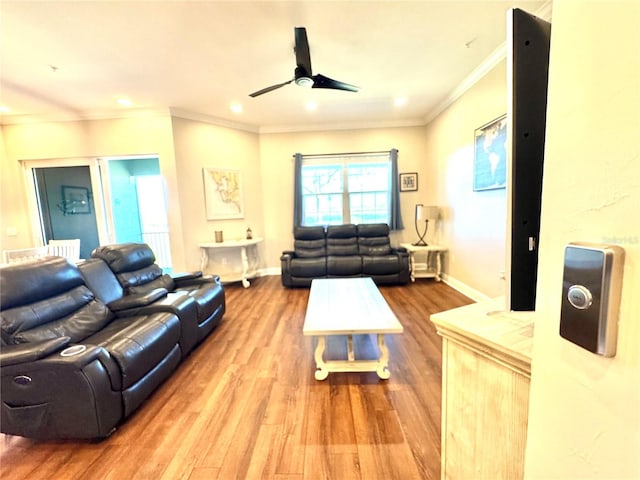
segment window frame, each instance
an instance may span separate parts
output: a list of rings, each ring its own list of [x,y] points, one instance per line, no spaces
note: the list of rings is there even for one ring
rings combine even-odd
[[[392,213],[393,177],[393,171],[390,151],[378,152],[318,155],[301,155],[300,183],[301,226],[324,226],[332,224],[355,223],[385,223],[390,224]],[[305,169],[319,166],[333,166],[339,168],[341,176],[340,182],[341,192],[319,192],[308,194],[304,194],[306,180],[304,175]],[[370,165],[380,164],[385,166],[385,190],[371,190],[365,189],[349,190],[349,168],[361,164]],[[308,221],[306,198],[318,198],[322,195],[333,195],[341,196],[342,218],[337,223],[330,220],[326,222],[322,220],[322,215],[317,208],[315,221]],[[367,211],[362,210],[354,216],[352,196],[357,195],[363,195],[368,193],[375,195],[385,195],[385,210],[384,219],[376,218],[370,222],[356,222],[354,217],[366,215]],[[371,210],[374,215],[379,215],[378,209]]]

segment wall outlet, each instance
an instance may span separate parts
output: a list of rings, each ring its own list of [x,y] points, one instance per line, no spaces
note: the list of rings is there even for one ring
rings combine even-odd
[[[6,231],[6,235],[10,237],[14,237],[18,235],[18,231],[16,227],[7,227]]]

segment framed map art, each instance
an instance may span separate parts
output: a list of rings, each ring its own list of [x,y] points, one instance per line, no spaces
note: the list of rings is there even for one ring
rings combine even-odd
[[[244,217],[244,212],[241,177],[240,171],[214,168],[203,168],[203,172],[206,214],[208,220],[235,219],[239,219]]]
[[[506,115],[503,115],[475,130],[474,141],[474,163],[473,190],[477,191],[497,189],[501,189],[506,187],[506,177],[507,161],[506,156],[507,122]]]

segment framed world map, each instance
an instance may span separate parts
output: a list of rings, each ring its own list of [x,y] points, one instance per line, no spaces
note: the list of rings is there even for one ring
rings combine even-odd
[[[507,122],[505,114],[475,130],[474,147],[474,163],[473,190],[477,191],[506,188],[506,179],[507,165],[506,156]]]
[[[205,197],[206,215],[208,220],[233,219],[244,218],[244,212],[241,177],[240,171],[205,167],[203,173]]]

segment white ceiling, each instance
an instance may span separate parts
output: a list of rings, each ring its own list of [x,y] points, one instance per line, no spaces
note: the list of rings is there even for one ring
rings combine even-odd
[[[444,102],[454,89],[506,41],[506,10],[515,6],[535,13],[550,3],[543,1],[226,1],[52,1],[44,2],[1,0],[0,5],[0,105],[11,109],[2,115],[0,123],[10,123],[30,118],[91,118],[123,115],[148,110],[170,110],[184,114],[242,125],[255,130],[317,127],[324,125],[422,124]],[[294,77],[293,27],[305,26],[308,34],[313,72],[362,87],[359,93],[299,87],[293,83],[253,99],[247,94]],[[134,104],[127,111],[115,101],[124,96]],[[403,107],[395,107],[392,100],[399,95],[408,98]],[[242,104],[243,112],[239,114],[230,111],[231,102]],[[316,111],[308,111],[304,105],[311,100],[317,103]]]

